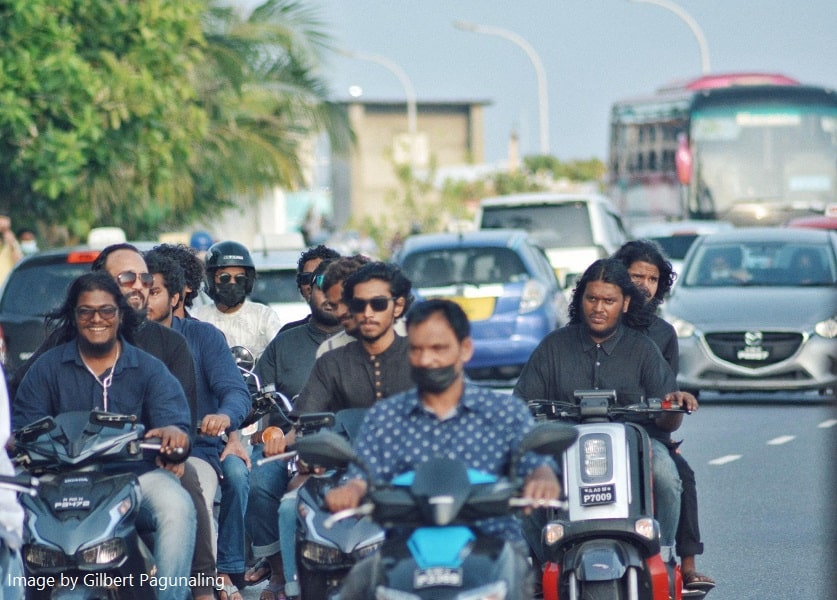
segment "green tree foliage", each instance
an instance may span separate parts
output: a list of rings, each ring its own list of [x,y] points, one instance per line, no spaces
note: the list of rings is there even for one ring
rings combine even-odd
[[[313,12],[294,0],[268,0],[247,16],[209,0],[0,0],[0,211],[11,214],[15,225],[37,226],[42,232],[61,224],[75,238],[97,225],[120,225],[132,237],[146,237],[215,214],[228,205],[231,193],[277,186],[292,188],[301,181],[304,144],[315,131],[329,130],[336,146],[348,141],[348,129],[326,101],[326,87],[316,73],[327,41]]]
[[[131,230],[136,222],[165,220],[191,202],[191,188],[188,167],[193,140],[204,138],[208,118],[197,102],[190,82],[203,45],[199,16],[203,3],[198,0],[125,2],[106,0],[9,0],[0,2],[0,205],[18,222],[64,223],[72,229],[85,229],[96,223],[117,223]]]

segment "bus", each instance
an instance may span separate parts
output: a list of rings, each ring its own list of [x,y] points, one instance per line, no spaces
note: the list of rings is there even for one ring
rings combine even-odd
[[[707,76],[666,86],[653,95],[616,102],[611,111],[608,175],[608,193],[629,225],[640,222],[683,219],[718,219],[740,226],[783,224],[794,217],[823,213],[826,206],[837,200],[837,92],[828,88],[805,85],[791,78],[776,74],[746,73]]]

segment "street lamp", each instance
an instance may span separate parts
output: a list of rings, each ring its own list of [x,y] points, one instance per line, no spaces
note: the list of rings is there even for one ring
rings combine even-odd
[[[540,129],[540,151],[543,156],[549,154],[549,133],[548,110],[547,84],[545,71],[542,62],[532,47],[526,40],[516,33],[496,27],[480,25],[463,21],[455,21],[454,26],[458,29],[478,33],[498,36],[514,43],[524,51],[534,66],[537,79]]]
[[[373,54],[355,51],[341,50],[340,53],[345,57],[372,62],[380,65],[387,69],[397,77],[403,88],[406,97],[407,107],[408,133],[412,141],[414,139],[417,129],[417,103],[415,91],[408,77],[401,67],[391,60],[385,57]]]
[[[701,69],[702,75],[708,75],[710,72],[710,61],[708,47],[705,37],[702,30],[697,23],[694,18],[681,7],[670,0],[629,0],[630,2],[639,3],[646,3],[659,6],[672,12],[685,22],[695,37],[699,47],[701,62]]]

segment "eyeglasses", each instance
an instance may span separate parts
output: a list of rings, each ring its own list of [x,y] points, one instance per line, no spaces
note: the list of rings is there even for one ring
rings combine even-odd
[[[323,287],[324,279],[324,274],[319,274],[312,278],[311,285],[320,288],[322,291]]]
[[[238,274],[234,276],[228,273],[222,273],[215,277],[216,281],[221,284],[228,284],[234,279],[235,283],[241,285],[245,285],[248,277],[244,274]]]
[[[150,288],[153,283],[153,275],[147,272],[138,274],[133,271],[125,271],[118,274],[116,277],[117,282],[123,286],[130,286],[134,284],[138,278],[138,276],[143,287]]]
[[[102,319],[109,320],[113,319],[118,314],[118,307],[113,305],[105,305],[97,308],[87,307],[78,307],[75,309],[75,313],[78,320],[83,321],[91,321],[97,313]]]
[[[312,285],[314,278],[314,272],[302,272],[297,275],[297,282],[298,286],[307,285]]]
[[[396,299],[392,297],[377,297],[369,299],[353,298],[347,302],[347,306],[352,313],[364,313],[368,304],[372,309],[375,312],[382,312],[387,309],[390,301]]]

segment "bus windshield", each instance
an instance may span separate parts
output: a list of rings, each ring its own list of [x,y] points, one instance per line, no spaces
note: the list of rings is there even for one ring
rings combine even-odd
[[[756,201],[781,201],[785,204],[803,203],[809,206],[825,205],[837,195],[837,107],[795,105],[779,106],[761,106],[755,103],[750,106],[713,107],[693,112],[691,119],[691,140],[695,160],[694,171],[699,212],[714,212],[718,218],[728,218],[737,204]]]

